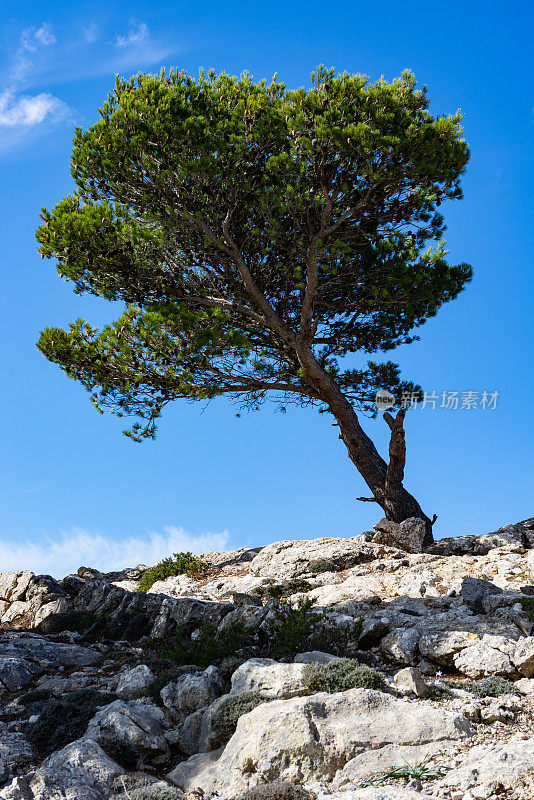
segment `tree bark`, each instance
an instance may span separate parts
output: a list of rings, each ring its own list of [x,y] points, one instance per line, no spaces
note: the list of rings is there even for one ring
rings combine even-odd
[[[400,523],[410,517],[415,517],[425,520],[426,532],[423,546],[430,546],[434,540],[432,533],[432,522],[422,510],[418,502],[404,487],[405,442],[404,421],[405,409],[401,409],[394,418],[387,411],[384,417],[391,431],[388,463],[381,457],[374,444],[361,427],[355,410],[336,384],[335,380],[319,365],[311,352],[298,351],[299,360],[306,371],[306,377],[326,404],[336,420],[339,427],[340,436],[346,447],[348,455],[371,491],[374,499],[383,510],[387,519]]]

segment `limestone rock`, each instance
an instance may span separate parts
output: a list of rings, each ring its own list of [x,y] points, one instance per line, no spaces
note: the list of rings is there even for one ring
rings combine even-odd
[[[231,681],[231,694],[236,694],[247,691],[254,691],[278,699],[284,699],[296,696],[305,692],[305,685],[303,677],[306,663],[293,663],[289,664],[279,663],[270,659],[253,658],[245,662],[233,673]]]
[[[24,766],[30,762],[34,756],[33,749],[22,733],[10,730],[5,723],[0,722],[0,786],[15,776],[20,775],[23,770]]]
[[[169,683],[161,690],[160,694],[165,706],[171,713],[175,720],[182,722],[192,713],[211,704],[222,693],[222,683],[217,667],[211,666],[199,674],[188,674],[180,676],[177,681]]]
[[[126,702],[122,700],[117,700],[99,710],[90,722],[87,729],[87,737],[104,746],[107,741],[111,741],[133,748],[139,753],[139,757],[147,758],[157,764],[165,763],[170,755],[168,743],[164,735],[164,730],[168,727],[163,710],[145,699]]]
[[[502,637],[483,636],[481,640],[475,644],[462,650],[454,656],[454,666],[462,673],[473,679],[495,675],[511,675],[516,671],[509,654],[490,645],[491,639],[498,639]]]
[[[320,651],[307,651],[296,655],[293,659],[295,663],[307,664],[314,663],[329,663],[338,660],[342,657]]]
[[[119,697],[123,699],[130,699],[138,696],[147,689],[150,684],[155,680],[155,676],[149,667],[145,665],[139,665],[131,669],[121,675],[118,682],[116,692]]]
[[[464,792],[476,786],[492,786],[500,783],[505,789],[513,789],[519,777],[534,770],[534,738],[526,740],[501,744],[480,745],[472,748],[467,757],[460,766],[451,770],[436,786],[453,787],[458,788]]]
[[[523,675],[527,678],[531,678],[534,677],[534,637],[526,637],[528,638],[521,639],[517,645],[513,656],[513,660],[519,671]]]
[[[514,686],[521,694],[530,695],[534,695],[534,678],[522,678],[514,682]]]
[[[437,663],[448,667],[453,666],[455,655],[464,649],[478,642],[480,638],[476,633],[459,630],[430,630],[427,632],[423,633],[419,641],[419,650],[421,655]]]
[[[205,792],[217,789],[220,795],[227,796],[262,782],[273,780],[305,781],[312,777],[329,783],[348,762],[371,749],[378,754],[382,748],[392,745],[431,746],[436,750],[442,744],[460,740],[472,735],[471,727],[464,717],[425,705],[416,705],[373,690],[354,689],[334,694],[319,693],[312,696],[273,701],[259,706],[239,719],[235,733],[217,759],[216,752],[210,758],[194,756],[171,772],[167,778],[185,790],[198,786]],[[357,774],[357,767],[354,763],[353,775]]]
[[[89,739],[79,739],[53,754],[43,763],[29,782],[30,794],[25,795],[21,793],[13,795],[13,800],[24,800],[28,797],[34,800],[107,800],[113,786],[114,779],[124,772],[124,769],[111,759],[107,755],[97,743]]]
[[[379,521],[374,527],[376,532],[371,542],[383,544],[403,550],[412,553],[420,553],[423,549],[423,542],[426,529],[424,520],[413,517],[407,519],[401,523],[396,523],[384,518]]]
[[[428,692],[428,686],[424,680],[419,669],[415,668],[407,667],[400,670],[395,674],[394,679],[395,687],[400,694],[412,694],[418,697],[424,697]]]
[[[462,580],[462,584],[460,593],[467,606],[476,613],[484,613],[483,599],[489,595],[503,594],[503,589],[495,585],[488,581],[468,576]]]
[[[309,541],[282,541],[264,547],[259,554],[254,557],[250,565],[250,570],[253,575],[276,578],[280,580],[298,576],[310,571],[310,566],[313,562],[329,560],[337,570],[349,568],[357,564],[372,560],[374,553],[373,548],[359,537],[353,537],[348,539],[334,538],[320,538]]]
[[[414,628],[395,628],[386,636],[382,639],[381,648],[385,655],[393,660],[409,664],[415,663],[417,659],[418,647],[421,636],[420,632]]]

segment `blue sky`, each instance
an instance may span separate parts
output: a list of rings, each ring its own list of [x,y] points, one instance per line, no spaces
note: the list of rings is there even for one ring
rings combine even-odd
[[[534,134],[531,4],[486,2],[337,3],[297,2],[113,3],[3,2],[0,32],[1,374],[0,570],[28,568],[61,575],[83,563],[109,568],[143,561],[150,563],[175,550],[255,546],[280,539],[349,536],[368,529],[379,518],[377,506],[355,502],[366,490],[325,414],[295,408],[280,416],[269,406],[238,419],[229,403],[219,399],[207,407],[176,403],[162,419],[158,441],[137,445],[121,435],[121,420],[96,415],[85,392],[41,356],[34,346],[41,328],[83,316],[100,325],[118,312],[99,299],[77,297],[36,252],[34,234],[41,205],[51,206],[72,189],[68,164],[74,125],[90,126],[117,73],[127,75],[173,65],[196,73],[199,67],[270,78],[275,71],[291,87],[304,85],[317,63],[389,79],[409,67],[428,89],[433,113],[465,112],[464,129],[473,154],[463,183],[465,199],[445,208],[450,259],[473,264],[475,281],[421,330],[421,341],[388,355],[399,362],[405,375],[429,391],[500,392],[496,409],[414,409],[407,419],[408,458],[406,484],[429,514],[437,513],[436,536],[484,532],[534,514],[531,407],[534,346],[532,337]],[[387,447],[386,424],[380,418],[364,425],[383,451]]]

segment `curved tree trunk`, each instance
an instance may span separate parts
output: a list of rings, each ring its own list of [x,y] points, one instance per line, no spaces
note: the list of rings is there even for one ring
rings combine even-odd
[[[403,484],[406,449],[405,444],[404,417],[407,410],[401,409],[395,417],[386,411],[384,418],[391,431],[388,464],[379,454],[374,444],[361,427],[356,413],[351,404],[343,394],[332,377],[319,365],[311,353],[299,353],[299,358],[305,369],[308,378],[337,421],[341,438],[345,444],[349,457],[365,481],[372,493],[373,498],[359,498],[376,502],[383,510],[387,519],[397,522],[401,522],[410,517],[422,518],[426,524],[424,546],[429,546],[434,541],[432,533],[432,522],[422,510],[418,502],[405,488]]]

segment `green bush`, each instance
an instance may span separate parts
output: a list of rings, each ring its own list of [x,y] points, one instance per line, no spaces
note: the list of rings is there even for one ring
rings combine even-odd
[[[193,664],[203,668],[213,665],[219,665],[226,659],[233,656],[235,652],[243,648],[252,638],[242,621],[236,621],[218,631],[216,627],[209,623],[204,623],[199,629],[199,635],[193,641],[187,634],[187,629],[183,626],[177,627],[175,634],[176,645],[164,653],[165,657],[171,661],[179,665]]]
[[[274,617],[269,629],[269,635],[268,656],[274,658],[291,658],[300,652],[312,649],[322,650],[337,655],[345,655],[357,641],[361,627],[360,620],[351,625],[339,625],[329,620],[325,611],[320,613],[312,611],[315,600],[306,597],[295,606],[291,606],[285,603],[281,603],[274,613]]]
[[[531,620],[534,621],[534,597],[522,598],[521,597],[520,602],[524,611]]]
[[[316,796],[309,791],[305,790],[302,786],[281,781],[277,781],[267,784],[261,784],[247,791],[236,799],[239,800],[312,800]]]
[[[210,571],[210,565],[199,558],[194,556],[191,552],[180,552],[164,559],[144,572],[138,586],[138,590],[147,592],[156,581],[163,580],[168,577],[184,574],[193,578],[200,578]]]
[[[116,699],[116,695],[92,689],[85,689],[73,692],[60,699],[51,699],[44,703],[40,702],[30,705],[30,711],[39,715],[37,720],[28,725],[25,732],[26,737],[40,755],[46,756],[70,743],[84,734],[89,721],[94,715],[99,707],[109,704]]]
[[[237,722],[242,715],[251,711],[259,705],[265,702],[269,702],[270,698],[266,697],[258,692],[251,691],[247,691],[232,696],[221,706],[214,719],[213,724],[217,737],[218,742],[222,744],[228,741],[236,730]]]
[[[384,689],[385,681],[381,674],[367,666],[359,664],[351,659],[343,659],[327,663],[306,664],[303,674],[304,682],[309,693],[326,692],[333,693],[355,688]]]
[[[134,775],[123,775],[115,783],[115,793],[111,796],[117,800],[185,800],[185,795],[183,791],[177,788],[169,786],[158,786],[144,778],[140,778]]]
[[[276,599],[284,597],[288,597],[299,592],[307,592],[313,588],[312,584],[304,579],[300,578],[293,578],[282,582],[270,584],[258,587],[253,593],[257,596],[269,599]]]
[[[452,688],[461,689],[469,692],[479,697],[496,697],[505,694],[514,694],[518,691],[515,688],[514,683],[503,678],[491,676],[483,679],[463,682],[459,681],[445,681],[446,685]]]
[[[321,558],[323,559],[312,560],[309,565],[309,571],[313,573],[318,574],[328,572],[334,572],[339,571],[343,568],[331,559]]]

